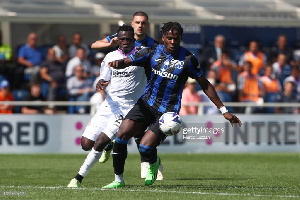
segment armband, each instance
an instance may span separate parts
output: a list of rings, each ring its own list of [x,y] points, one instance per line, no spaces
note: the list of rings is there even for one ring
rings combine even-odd
[[[220,112],[223,114],[227,113],[228,111],[225,106],[223,106],[219,108]]]

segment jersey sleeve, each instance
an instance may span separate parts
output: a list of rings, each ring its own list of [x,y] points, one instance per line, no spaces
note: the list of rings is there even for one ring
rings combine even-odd
[[[100,69],[100,79],[103,79],[105,81],[110,81],[111,77],[112,70],[111,67],[108,66],[108,62],[105,56],[105,59],[102,61]]]
[[[106,37],[107,40],[110,44],[111,39],[115,37],[117,37],[117,33],[114,34]]]
[[[144,48],[139,51],[135,52],[135,53],[130,55],[129,57],[132,62],[132,64],[139,66],[143,66],[143,62],[144,64],[148,59],[150,55],[151,51],[151,48],[146,47]]]
[[[203,73],[202,69],[197,59],[194,55],[191,54],[191,57],[188,63],[188,76],[194,79],[196,79],[200,77]]]

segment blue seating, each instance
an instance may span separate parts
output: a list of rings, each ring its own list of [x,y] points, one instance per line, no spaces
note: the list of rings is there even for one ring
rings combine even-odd
[[[265,102],[269,103],[278,102],[278,101],[280,98],[280,93],[266,93],[265,96]],[[273,113],[275,112],[275,108],[273,107],[267,107],[266,110],[267,113]]]
[[[72,105],[68,106],[68,113],[70,114],[74,114],[76,109],[76,106]],[[74,102],[75,101],[75,97],[71,97],[70,96],[69,101]]]
[[[30,91],[19,89],[21,90],[12,90],[12,94],[14,98],[15,101],[23,101],[27,94],[28,96],[29,92]],[[16,114],[17,113],[21,113],[22,106],[15,106],[14,110]]]

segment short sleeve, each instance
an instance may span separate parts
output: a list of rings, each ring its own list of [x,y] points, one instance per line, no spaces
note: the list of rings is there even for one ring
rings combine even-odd
[[[203,73],[202,69],[196,57],[192,54],[191,53],[191,57],[188,63],[188,73],[189,77],[196,79],[200,77]]]
[[[117,33],[114,34],[106,37],[107,41],[110,42],[112,38],[117,37]]]

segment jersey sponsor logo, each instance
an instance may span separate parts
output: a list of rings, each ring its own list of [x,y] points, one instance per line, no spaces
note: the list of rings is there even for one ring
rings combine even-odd
[[[113,71],[112,74],[113,77],[126,77],[130,76],[130,73],[132,72],[125,72]]]
[[[165,69],[162,69],[161,71],[153,69],[152,68],[153,73],[162,77],[170,79],[176,80],[178,79],[178,75],[173,74],[165,71]]]

